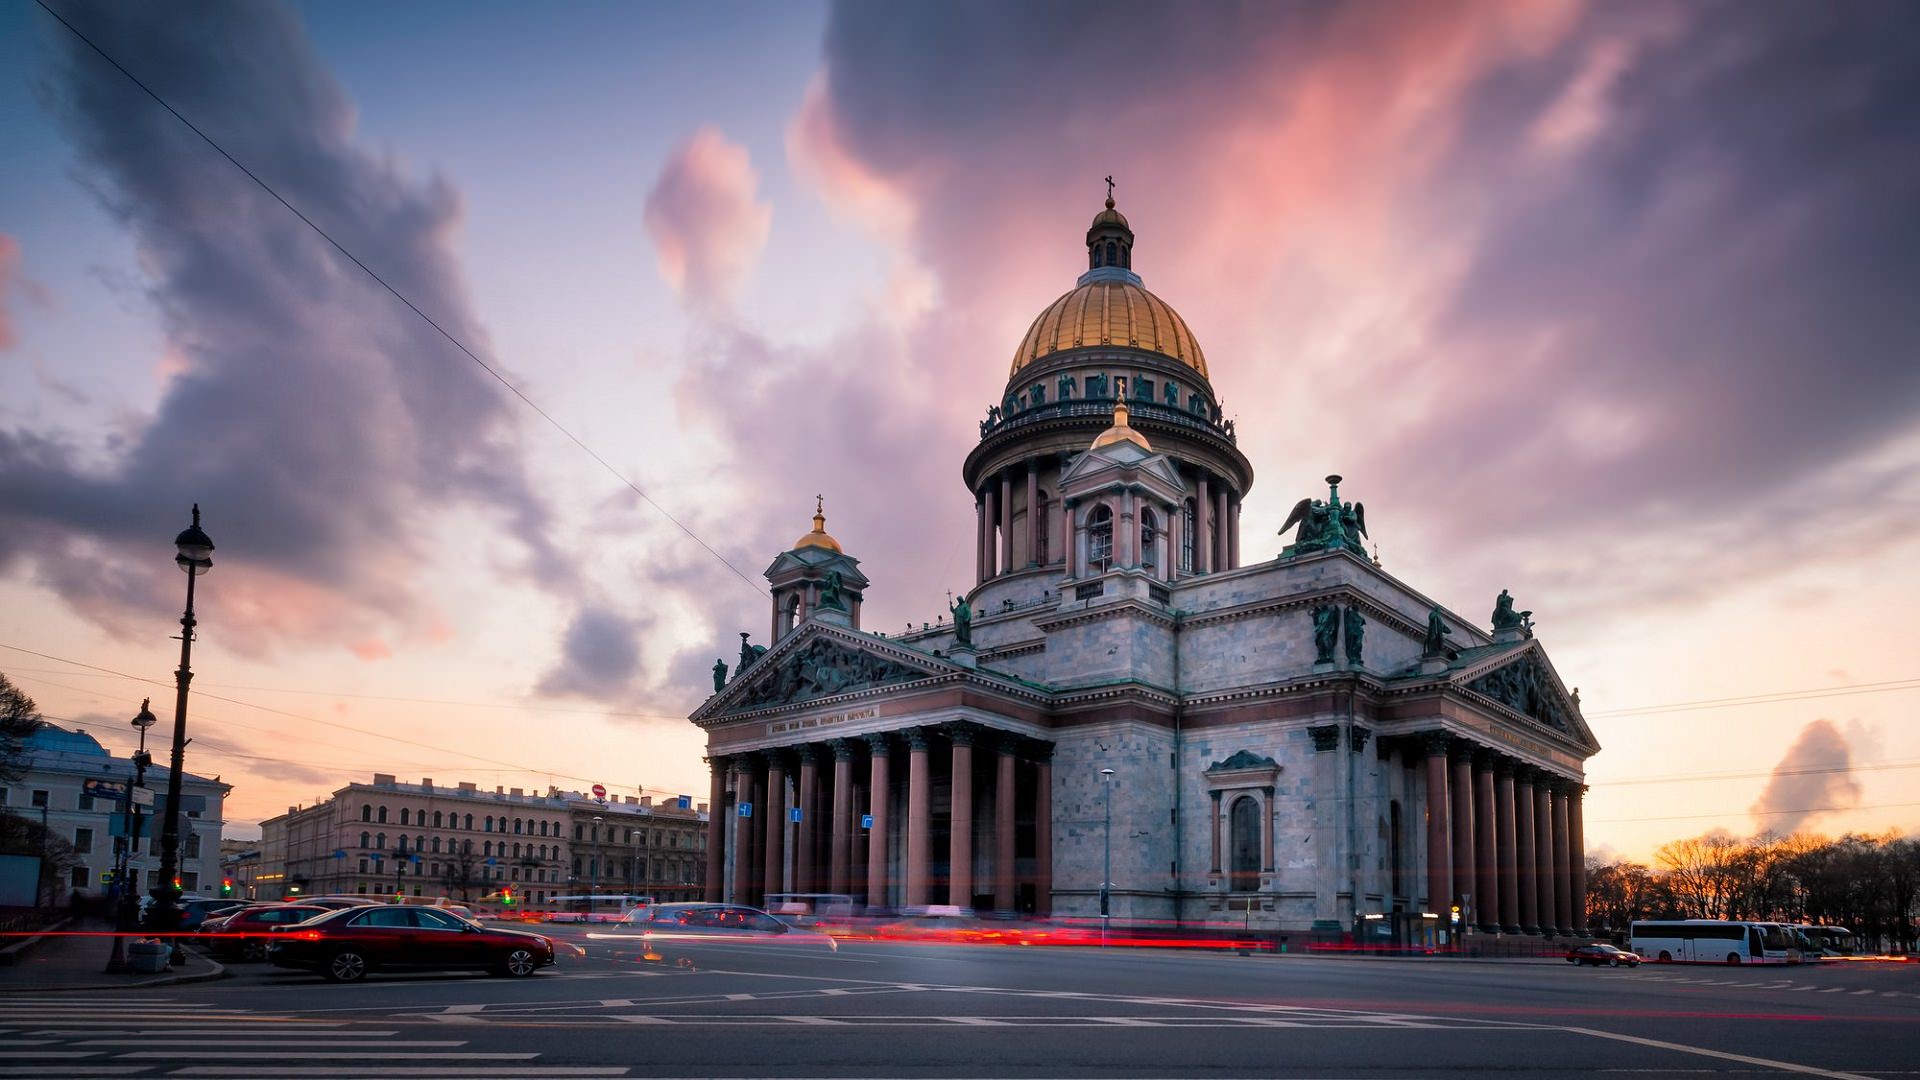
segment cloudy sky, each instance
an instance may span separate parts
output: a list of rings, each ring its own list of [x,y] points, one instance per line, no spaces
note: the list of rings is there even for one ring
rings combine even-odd
[[[704,792],[698,733],[681,718],[705,697],[712,661],[767,624],[758,572],[808,526],[814,495],[871,578],[869,628],[930,620],[971,575],[972,507],[957,472],[1026,323],[1076,276],[1107,173],[1139,235],[1135,267],[1192,325],[1260,480],[1245,505],[1243,549],[1271,554],[1285,509],[1334,470],[1365,503],[1386,567],[1456,609],[1482,618],[1503,586],[1527,606],[1607,750],[1590,763],[1589,845],[1629,855],[1712,828],[1920,829],[1920,677],[1907,617],[1920,603],[1920,152],[1920,10],[1903,3],[764,5],[49,4],[420,310],[408,308],[38,6],[0,8],[0,669],[58,717],[123,750],[142,696],[167,700],[182,586],[169,545],[197,499],[219,552],[202,586],[191,768],[232,781],[231,832],[378,770],[448,782]]]

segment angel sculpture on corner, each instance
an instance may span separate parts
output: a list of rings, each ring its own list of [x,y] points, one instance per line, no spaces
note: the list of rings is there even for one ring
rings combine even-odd
[[[1294,542],[1283,549],[1281,558],[1343,548],[1364,558],[1366,554],[1361,538],[1368,536],[1363,503],[1343,502],[1338,495],[1338,486],[1342,479],[1338,474],[1326,477],[1330,492],[1327,500],[1304,498],[1295,505],[1280,530],[1282,534],[1297,525]]]

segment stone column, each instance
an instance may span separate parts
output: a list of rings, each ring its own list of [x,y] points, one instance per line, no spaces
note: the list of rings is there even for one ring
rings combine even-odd
[[[1036,769],[1035,812],[1035,843],[1036,915],[1048,917],[1051,913],[1053,823],[1051,813],[1052,743],[1038,743],[1034,753]]]
[[[1228,539],[1229,567],[1235,569],[1241,566],[1240,544],[1240,522],[1241,502],[1237,495],[1230,504]]]
[[[747,777],[747,802],[751,803],[750,817],[739,821],[736,828],[746,834],[741,846],[745,849],[746,872],[739,902],[750,905],[759,905],[763,895],[763,860],[766,837],[764,831],[766,786],[765,782],[766,752],[757,752],[750,757],[751,767]]]
[[[954,725],[948,732],[952,743],[951,756],[951,812],[948,904],[971,907],[973,895],[972,873],[973,851],[973,794],[972,790],[974,729],[967,725]]]
[[[1543,773],[1536,780],[1534,787],[1535,811],[1535,854],[1537,905],[1544,932],[1565,936],[1571,928],[1561,922],[1556,904],[1556,867],[1552,803],[1552,786],[1556,779]]]
[[[1202,472],[1198,479],[1196,501],[1196,531],[1195,546],[1196,572],[1204,574],[1212,571],[1211,553],[1213,528],[1210,528],[1212,508],[1208,475]]]
[[[1514,762],[1503,755],[1495,763],[1495,821],[1501,927],[1505,933],[1517,934],[1521,931],[1518,895],[1515,806],[1513,776]]]
[[[1452,773],[1450,790],[1453,894],[1447,903],[1461,902],[1464,906],[1459,930],[1463,932],[1478,924],[1478,906],[1483,902],[1478,889],[1476,862],[1476,832],[1474,822],[1474,776],[1470,745],[1456,738],[1449,746],[1449,761]]]
[[[851,891],[850,873],[851,841],[854,833],[852,811],[852,763],[854,748],[851,739],[835,739],[830,742],[834,756],[832,831],[829,843],[829,892],[848,895]]]
[[[1136,516],[1136,500],[1132,491],[1122,490],[1114,522],[1114,549],[1115,565],[1124,568],[1138,567],[1140,561],[1138,552],[1139,540]]]
[[[1272,874],[1276,872],[1276,844],[1274,822],[1276,811],[1275,799],[1276,787],[1269,785],[1262,788],[1262,837],[1261,864],[1263,874]]]
[[[1447,749],[1451,739],[1442,731],[1431,731],[1420,735],[1420,745],[1425,755],[1426,775],[1426,825],[1428,909],[1446,917],[1452,901],[1451,874],[1450,812]],[[1448,923],[1447,929],[1451,934],[1452,928]]]
[[[1210,793],[1211,797],[1210,860],[1210,872],[1219,875],[1222,871],[1222,791],[1215,790]]]
[[[1029,566],[1037,566],[1043,562],[1039,548],[1038,473],[1037,464],[1033,461],[1028,461],[1026,469],[1027,548]]]
[[[997,538],[996,527],[998,516],[997,493],[990,478],[985,481],[982,497],[983,505],[983,551],[984,573],[983,580],[990,579],[997,574],[996,554],[997,550]]]
[[[1501,908],[1498,880],[1498,864],[1496,855],[1494,756],[1491,751],[1476,749],[1474,753],[1475,833],[1475,861],[1479,897],[1477,901],[1479,929],[1487,933],[1498,933],[1501,927]]]
[[[986,579],[986,542],[988,517],[986,510],[986,497],[984,491],[976,492],[976,582],[983,583]]]
[[[730,759],[723,756],[709,757],[711,774],[709,807],[710,811],[707,833],[705,900],[709,902],[725,902],[725,861],[727,814],[726,796]]]
[[[931,797],[928,754],[930,737],[926,729],[914,728],[905,733],[910,753],[909,758],[905,905],[920,906],[928,903],[929,884]]]
[[[787,891],[785,886],[786,794],[786,759],[783,751],[771,751],[768,756],[767,790],[764,823],[765,834],[764,885],[762,901],[766,895]]]
[[[1001,573],[1010,572],[1014,569],[1013,558],[1012,506],[1011,499],[1011,471],[1003,470],[1000,475],[1000,488],[999,493],[1000,529],[999,562]]]
[[[1016,862],[1016,839],[1017,807],[1015,785],[1016,766],[1015,747],[1012,737],[1002,735],[997,746],[995,812],[996,848],[994,863],[994,890],[996,911],[1007,912],[1014,911],[1017,885]]]
[[[867,739],[871,756],[871,776],[869,792],[869,813],[873,819],[868,838],[867,906],[885,906],[890,904],[888,854],[889,749],[885,735],[868,735]]]
[[[1233,568],[1228,556],[1229,548],[1229,533],[1228,490],[1224,480],[1215,491],[1215,555],[1214,564],[1222,571]]]
[[[1568,851],[1566,859],[1570,869],[1570,902],[1572,923],[1575,933],[1584,935],[1587,931],[1586,900],[1586,873],[1584,861],[1583,804],[1586,785],[1576,783],[1570,787],[1568,809]]]
[[[1541,933],[1542,923],[1538,907],[1537,868],[1535,862],[1537,844],[1534,808],[1533,768],[1523,765],[1516,769],[1514,792],[1517,830],[1516,837],[1517,885],[1519,893],[1520,922],[1523,932],[1533,934]],[[1551,923],[1550,911],[1546,922]]]
[[[1557,777],[1552,785],[1551,798],[1552,823],[1551,828],[1556,861],[1554,865],[1555,891],[1555,921],[1558,926],[1574,927],[1571,902],[1571,878],[1568,812],[1568,791],[1571,786],[1570,781]]]
[[[1069,579],[1075,575],[1078,562],[1077,533],[1073,503],[1063,497],[1061,501],[1061,534],[1065,575]]]
[[[1340,800],[1343,788],[1340,780],[1346,765],[1343,755],[1339,754],[1340,727],[1334,723],[1307,727],[1314,751],[1311,768],[1314,815],[1312,820],[1315,892],[1313,921],[1322,926],[1345,925],[1353,911],[1340,911],[1338,893],[1350,877],[1340,856],[1345,832]]]
[[[798,750],[800,766],[797,796],[797,804],[803,816],[796,831],[794,867],[794,891],[810,892],[819,891],[814,862],[817,845],[817,774],[818,751],[813,744],[803,744]]]
[[[1182,547],[1183,514],[1180,506],[1176,505],[1169,512],[1166,531],[1167,543],[1166,547],[1167,553],[1163,577],[1167,581],[1177,580],[1180,571],[1179,562]]]

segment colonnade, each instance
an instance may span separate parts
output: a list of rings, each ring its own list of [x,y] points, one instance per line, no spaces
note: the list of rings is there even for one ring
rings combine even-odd
[[[864,895],[869,906],[915,906],[936,903],[1048,914],[1051,889],[1051,744],[963,722],[778,747],[708,759],[712,770],[706,899],[759,905],[776,892]]]
[[[1068,577],[1079,574],[1085,561],[1081,536],[1086,500],[1064,500],[1040,488],[1041,474],[1049,468],[1050,458],[1036,456],[984,476],[976,493],[976,570],[979,583],[1023,567],[1065,564]],[[1240,567],[1240,493],[1221,478],[1202,471],[1193,484],[1191,525],[1182,507],[1160,507],[1157,543],[1163,553],[1155,559],[1161,577],[1171,580],[1177,575],[1231,570]],[[1142,538],[1132,506],[1114,506],[1113,564],[1123,566],[1142,565]],[[1182,566],[1186,527],[1195,531],[1192,566]],[[1061,455],[1054,464],[1055,481],[1071,461],[1071,455]],[[1025,528],[1016,531],[1014,520],[1016,506],[1021,508]]]
[[[1460,904],[1464,917],[1483,932],[1565,935],[1585,933],[1585,877],[1582,808],[1585,785],[1446,732],[1428,732],[1418,737],[1426,763],[1428,896],[1431,905]]]

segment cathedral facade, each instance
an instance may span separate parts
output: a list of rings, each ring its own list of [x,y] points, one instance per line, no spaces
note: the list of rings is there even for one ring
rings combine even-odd
[[[1365,512],[1328,476],[1326,497],[1299,500],[1279,555],[1243,562],[1239,515],[1254,474],[1214,393],[1205,357],[1184,320],[1133,272],[1133,232],[1110,198],[1087,232],[1088,270],[1035,320],[1015,353],[1003,400],[989,409],[961,472],[977,506],[976,585],[935,624],[890,637],[860,627],[866,578],[816,513],[814,528],[772,562],[770,644],[743,643],[735,669],[716,663],[714,694],[690,718],[707,733],[712,779],[707,898],[757,904],[775,893],[843,893],[878,909],[950,903],[976,909],[1184,924],[1226,921],[1259,929],[1440,940],[1461,933],[1574,934],[1584,929],[1583,765],[1599,747],[1522,613],[1503,591],[1487,630],[1424,596],[1365,556]]]

